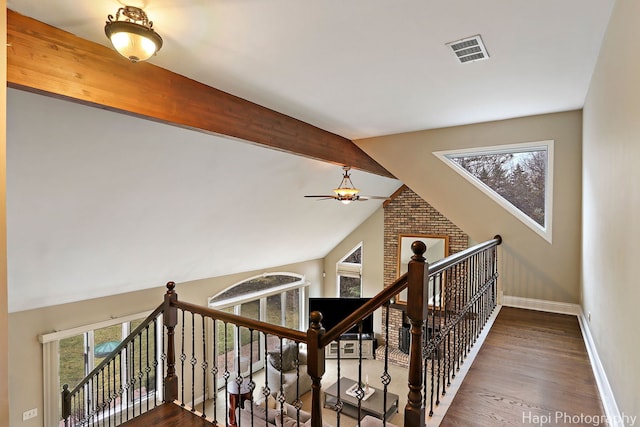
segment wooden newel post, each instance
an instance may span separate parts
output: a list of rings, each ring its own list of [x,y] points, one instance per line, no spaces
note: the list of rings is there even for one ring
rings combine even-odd
[[[167,375],[165,379],[164,394],[164,402],[172,402],[178,398],[178,377],[176,376],[175,365],[176,360],[175,355],[175,349],[174,330],[177,323],[177,308],[171,304],[177,300],[177,295],[174,290],[175,286],[175,282],[168,282],[166,286],[168,290],[165,295],[164,304],[165,304],[163,316],[164,325],[167,330]]]
[[[426,251],[426,245],[420,241],[416,241],[410,246],[414,254],[408,265],[408,282],[407,315],[411,324],[411,337],[408,380],[409,390],[407,402],[405,409],[405,426],[416,427],[421,427],[425,425],[426,417],[426,410],[423,404],[422,393],[423,365],[422,342],[423,323],[428,314],[428,265],[423,255]]]
[[[69,423],[69,418],[71,414],[71,403],[70,392],[68,388],[68,384],[64,384],[62,394],[62,417],[64,420],[64,427],[68,427]]]
[[[310,312],[310,326],[307,332],[307,370],[312,382],[312,394],[311,427],[322,427],[322,399],[321,380],[325,372],[325,353],[324,348],[320,346],[320,340],[325,331],[321,324],[322,319],[322,315],[319,311]]]

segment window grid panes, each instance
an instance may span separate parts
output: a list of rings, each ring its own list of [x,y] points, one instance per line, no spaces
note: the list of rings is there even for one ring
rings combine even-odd
[[[302,299],[306,297],[304,277],[296,275],[288,275],[286,273],[258,276],[232,286],[209,300],[209,307],[250,318],[293,329],[300,330],[304,327],[300,313],[303,306]],[[238,371],[237,361],[240,361],[240,373],[248,370],[250,363],[256,370],[264,365],[264,358],[265,344],[268,351],[279,347],[280,343],[277,337],[268,334],[268,341],[264,343],[264,335],[255,331],[251,333],[247,328],[237,328],[232,325],[225,326],[223,322],[216,321],[218,346],[216,352],[219,369],[218,378],[222,380],[225,369],[235,375]],[[218,385],[222,387],[225,381],[220,381]],[[248,298],[241,298],[246,294]]]

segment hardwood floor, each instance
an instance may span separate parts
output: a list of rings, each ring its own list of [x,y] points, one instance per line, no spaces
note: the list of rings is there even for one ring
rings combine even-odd
[[[592,416],[604,419],[603,409],[578,322],[577,317],[536,311],[503,307],[485,341],[440,425],[445,426],[518,426],[594,425]]]
[[[191,427],[212,427],[212,423],[185,409],[174,403],[165,403],[121,425],[123,427],[174,427],[178,426]]]

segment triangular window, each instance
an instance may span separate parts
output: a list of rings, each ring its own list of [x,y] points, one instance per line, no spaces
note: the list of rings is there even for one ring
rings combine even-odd
[[[338,296],[342,298],[356,298],[361,297],[362,289],[361,277],[362,275],[362,243],[360,243],[346,255],[337,263],[337,276]]]
[[[434,152],[435,155],[473,184],[509,211],[548,241],[551,242],[551,217],[553,153],[553,140],[539,142],[460,150]]]

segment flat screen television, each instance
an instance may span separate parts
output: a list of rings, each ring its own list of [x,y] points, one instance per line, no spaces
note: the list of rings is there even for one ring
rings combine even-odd
[[[309,312],[318,311],[322,313],[323,317],[322,324],[327,332],[345,318],[352,313],[371,298],[309,298]],[[362,330],[363,334],[373,334],[373,313],[363,320]],[[345,333],[358,333],[358,325],[355,325]]]

